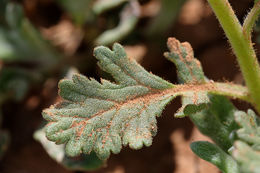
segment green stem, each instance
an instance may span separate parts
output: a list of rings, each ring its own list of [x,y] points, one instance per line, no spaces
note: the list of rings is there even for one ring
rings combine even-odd
[[[243,29],[238,20],[232,8],[227,0],[208,0],[208,1],[216,15],[219,21],[223,28],[226,35],[229,40],[234,52],[237,57],[238,62],[245,80],[247,86],[249,90],[250,95],[253,99],[254,105],[258,112],[260,113],[260,70],[259,65],[257,61],[256,55],[251,42],[246,36],[247,35],[243,33]]]
[[[251,10],[248,14],[244,22],[243,27],[243,31],[246,36],[247,39],[251,40],[251,33],[256,22],[260,13],[260,1],[256,3],[255,4]]]

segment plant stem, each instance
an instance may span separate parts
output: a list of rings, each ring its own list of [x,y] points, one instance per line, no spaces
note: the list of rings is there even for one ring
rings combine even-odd
[[[243,75],[251,97],[254,103],[256,109],[260,114],[260,70],[259,65],[257,61],[256,55],[251,42],[246,36],[247,35],[243,33],[243,29],[233,11],[231,6],[227,0],[208,0],[208,1],[216,15],[219,21],[223,28],[226,35],[229,40],[234,52],[237,57],[238,62]]]
[[[248,14],[245,20],[244,21],[243,27],[243,31],[245,35],[248,40],[251,40],[251,33],[260,13],[260,1],[256,3],[255,4],[251,10]]]

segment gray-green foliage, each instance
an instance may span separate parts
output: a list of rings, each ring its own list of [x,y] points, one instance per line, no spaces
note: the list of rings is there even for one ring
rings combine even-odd
[[[169,38],[168,45],[171,52],[164,54],[177,65],[177,69],[184,67],[191,71],[190,75],[196,74],[196,78],[191,78],[190,82],[186,85],[174,85],[148,72],[133,60],[128,58],[122,46],[115,43],[112,50],[102,46],[95,48],[94,55],[98,60],[98,64],[100,68],[113,76],[115,83],[102,79],[100,83],[93,79],[89,79],[76,73],[71,80],[67,79],[63,80],[59,83],[59,93],[63,100],[59,103],[43,111],[43,117],[49,122],[46,128],[46,135],[49,140],[54,141],[58,144],[66,144],[66,153],[70,156],[77,156],[81,153],[89,154],[93,151],[102,159],[107,159],[111,153],[119,153],[122,147],[128,145],[134,149],[139,149],[144,145],[149,147],[152,143],[152,137],[157,133],[156,117],[160,115],[167,103],[177,96],[182,96],[183,100],[183,106],[179,112],[194,114],[207,107],[209,100],[207,93],[223,92],[230,96],[230,93],[246,96],[248,95],[244,87],[227,88],[223,85],[219,87],[219,84],[207,81],[203,74],[202,69],[199,62],[194,59],[191,47],[188,43],[181,43],[173,38]],[[182,70],[180,74],[188,72],[186,70]]]
[[[237,172],[238,168],[237,164],[231,156],[226,153],[233,143],[232,135],[237,128],[238,130],[238,126],[233,115],[236,110],[232,103],[225,97],[223,96],[213,94],[209,94],[205,91],[202,91],[190,93],[197,95],[201,92],[200,97],[204,102],[197,108],[197,111],[185,111],[190,106],[185,106],[189,103],[191,107],[195,106],[198,107],[198,106],[190,104],[191,100],[189,97],[182,97],[182,104],[185,108],[184,111],[182,109],[174,115],[178,117],[182,117],[188,115],[192,121],[204,135],[208,136],[218,145],[211,144],[207,142],[196,142],[190,145],[193,152],[203,159],[208,161],[219,167],[219,169],[226,173]],[[173,39],[168,39],[168,46],[171,52],[164,55],[170,60],[176,64],[178,78],[180,83],[184,84],[197,83],[195,84],[205,83],[208,81],[203,72],[199,61],[191,57],[191,53],[186,52],[192,52],[192,48],[190,47],[188,43],[181,43],[181,44]]]
[[[25,16],[21,5],[7,0],[1,0],[0,3],[0,110],[1,110],[3,103],[8,100],[19,101],[23,100],[27,93],[31,85],[42,80],[42,74],[50,69],[57,61],[59,54],[44,40],[40,34]],[[8,132],[4,130],[0,130],[0,158],[6,149],[7,149],[10,138]],[[32,68],[27,68],[28,65]]]
[[[202,84],[207,82],[202,69],[200,62],[196,59],[195,60],[192,48],[189,43],[185,42],[184,43],[180,43],[179,41],[174,38],[169,38],[167,43],[169,51],[171,52],[166,52],[164,55],[167,59],[171,61],[176,65],[178,78],[179,79],[179,83],[184,84],[184,83],[189,84]],[[183,95],[182,100],[182,106],[175,115],[177,117],[183,117],[190,114],[195,112],[194,110],[198,111],[205,108],[205,107],[209,101],[207,94],[209,92],[202,90],[200,90],[196,92],[190,91],[192,92],[187,92]],[[192,104],[195,100],[198,103],[196,105]],[[190,99],[190,98],[194,98],[196,99],[194,100]]]
[[[218,167],[222,171],[225,173],[231,173],[240,172],[241,168],[245,172],[259,172],[260,164],[258,148],[259,149],[260,139],[258,136],[260,133],[258,125],[257,127],[258,120],[253,112],[249,110],[247,115],[246,113],[237,111],[233,105],[226,97],[213,94],[208,94],[207,92],[202,96],[205,104],[199,109],[196,112],[180,111],[175,115],[178,117],[188,115],[192,121],[203,134],[211,138],[216,144],[201,141],[192,143],[191,148],[194,153],[203,159],[210,162]],[[186,42],[181,44],[169,38],[168,45],[171,52],[164,54],[167,58],[176,64],[179,82],[184,84],[195,83],[204,83],[208,80],[204,75],[199,62],[195,59],[189,58],[190,57],[185,55],[191,50]],[[182,104],[187,108],[185,105],[191,101],[190,98],[182,97]],[[235,140],[238,138],[243,141],[237,141],[233,150],[233,157],[227,152],[232,150]],[[203,91],[192,93],[194,94],[203,93]],[[239,129],[241,125],[242,129]],[[251,144],[251,147],[247,144]]]
[[[259,119],[252,110],[248,110],[248,112],[246,113],[241,111],[237,111],[235,114],[235,118],[236,122],[242,127],[238,130],[236,132],[238,139],[234,144],[234,148],[232,151],[232,155],[237,162],[239,163],[240,167],[243,172],[247,172],[258,173],[260,169],[260,121]]]
[[[50,66],[57,61],[57,57],[59,57],[58,53],[45,41],[37,30],[33,26],[24,15],[23,8],[19,5],[15,3],[10,2],[7,0],[3,0],[0,4],[0,8],[2,9],[1,13],[2,13],[0,20],[0,60],[11,62],[15,61],[19,61],[28,62],[28,61],[37,63],[42,66]]]
[[[230,147],[231,147],[233,143],[232,138],[231,139],[233,133],[238,127],[238,126],[234,121],[233,112],[234,114],[235,109],[234,107],[227,98],[223,97],[224,96],[211,95],[210,98],[210,103],[207,108],[201,111],[194,114],[189,114],[189,116],[193,123],[197,126],[201,133],[205,135],[210,137],[216,144],[226,152],[227,152]]]
[[[161,94],[162,91],[173,87],[173,85],[154,75],[146,71],[134,61],[127,58],[125,51],[119,44],[115,44],[112,51],[104,47],[99,47],[95,49],[94,54],[99,61],[98,63],[101,68],[112,75],[118,84],[103,80],[99,83],[95,80],[87,78],[81,75],[74,75],[72,80],[64,80],[59,83],[60,94],[64,101],[50,108],[43,111],[44,118],[54,123],[49,124],[46,128],[46,132],[48,139],[61,143],[66,143],[66,152],[71,156],[75,156],[81,153],[90,153],[93,149],[101,159],[106,159],[110,155],[110,151],[117,154],[121,149],[122,145],[129,145],[131,148],[138,149],[144,145],[149,146],[152,142],[152,138],[156,133],[157,130],[155,117],[160,115],[165,105],[173,98],[171,94]]]
[[[214,164],[221,169],[224,173],[233,172],[240,173],[238,172],[253,173],[258,173],[260,169],[260,153],[259,155],[260,147],[260,132],[259,119],[252,110],[248,110],[248,114],[242,111],[237,111],[226,106],[229,105],[224,102],[218,102],[219,108],[215,107],[218,112],[227,117],[226,120],[221,123],[216,119],[215,115],[222,115],[220,114],[214,114],[214,110],[212,113],[212,108],[209,108],[211,113],[203,113],[197,114],[190,116],[193,121],[197,125],[201,132],[209,136],[215,141],[217,145],[212,144],[203,142],[196,142],[191,145],[193,152],[203,159],[208,161]],[[193,118],[198,116],[202,116],[206,119],[196,118],[198,119]],[[223,106],[222,110],[231,110],[225,112],[221,111],[221,104]],[[216,101],[212,101],[212,104],[216,104]],[[205,126],[206,122],[208,124]]]
[[[11,2],[8,0],[2,0],[0,3],[1,14],[0,21],[0,59],[3,63],[3,65],[0,69],[0,106],[5,100],[9,99],[13,99],[18,101],[22,99],[27,92],[31,83],[35,81],[40,81],[42,73],[53,67],[57,62],[59,55],[42,37],[40,34],[33,26],[24,15],[23,8],[18,4]],[[34,64],[34,68],[28,69],[22,66],[20,68],[19,63],[28,64]],[[4,64],[6,63],[11,64],[11,67]]]
[[[228,99],[222,96],[210,95],[210,103],[206,108],[199,112],[193,114],[189,114],[190,118],[193,122],[203,134],[211,138],[216,144],[211,144],[207,142],[196,142],[191,144],[191,148],[194,153],[203,159],[210,162],[218,167],[223,173],[239,172],[258,173],[260,169],[260,153],[259,155],[260,147],[260,142],[259,119],[252,110],[249,110],[247,114],[241,111],[237,111],[236,109]],[[233,154],[229,154],[230,151]]]

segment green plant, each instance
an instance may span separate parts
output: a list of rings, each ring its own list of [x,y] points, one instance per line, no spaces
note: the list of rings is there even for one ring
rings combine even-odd
[[[209,80],[205,76],[199,61],[194,58],[193,51],[189,43],[181,43],[174,38],[168,38],[168,45],[170,52],[165,53],[165,57],[176,65],[180,85],[172,84],[148,72],[135,62],[127,57],[123,47],[119,44],[114,44],[112,51],[105,47],[97,47],[94,51],[94,56],[98,59],[100,68],[113,76],[114,82],[101,79],[101,83],[93,79],[89,79],[76,73],[71,79],[62,80],[59,84],[59,93],[63,100],[59,103],[43,111],[43,117],[49,122],[45,127],[46,137],[57,144],[66,144],[66,153],[70,156],[78,156],[82,153],[89,154],[94,151],[100,159],[104,160],[108,158],[111,153],[119,153],[122,147],[128,145],[134,149],[140,149],[144,145],[149,147],[152,143],[152,137],[157,133],[156,117],[160,116],[166,104],[176,97],[181,96],[183,105],[175,115],[177,117],[189,117],[202,133],[210,137],[216,144],[203,141],[192,143],[191,148],[199,157],[214,164],[223,172],[259,172],[260,166],[259,141],[259,119],[251,109],[247,113],[237,110],[226,97],[243,100],[252,104],[259,114],[260,110],[260,70],[251,39],[251,32],[260,10],[260,1],[255,1],[254,6],[245,19],[244,25],[240,24],[227,0],[208,0],[208,1],[220,22],[236,56],[246,83],[246,87],[229,83],[220,83]]]
[[[33,93],[34,89],[39,90],[40,86],[49,82],[47,79],[54,81],[56,77],[61,78],[65,73],[71,69],[68,66],[74,65],[80,68],[76,58],[81,53],[85,55],[89,53],[86,49],[82,52],[68,55],[64,54],[54,46],[49,42],[45,40],[46,38],[52,41],[44,32],[50,28],[37,24],[26,15],[35,13],[26,11],[26,1],[15,2],[8,0],[2,0],[0,3],[0,129],[0,160],[9,148],[10,138],[8,128],[5,122],[9,119],[7,111],[9,104],[18,104],[24,107],[31,98],[36,98],[37,101],[41,102],[42,96],[39,91],[37,95]],[[141,17],[140,15],[141,5],[138,0],[107,0],[103,1],[83,0],[77,0],[77,2],[70,0],[61,0],[56,2],[51,2],[51,4],[60,5],[64,10],[63,15],[71,17],[60,20],[59,23],[51,24],[51,26],[60,25],[61,21],[71,22],[73,27],[80,30],[80,33],[86,37],[84,41],[92,45],[101,44],[110,45],[114,42],[126,38],[134,29],[138,27],[137,23]],[[65,155],[64,145],[55,145],[46,139],[44,132],[45,128],[39,128],[33,135],[34,139],[41,143],[49,156],[63,166],[71,170],[92,170],[104,165],[104,160],[99,159],[94,151],[89,155],[84,155],[74,158],[69,157]],[[104,18],[103,13],[107,13],[116,12],[109,15],[107,23],[98,26],[96,21],[100,18]],[[165,29],[173,20],[171,19],[166,22],[163,27]],[[164,3],[161,12],[165,12],[166,3]],[[13,141],[13,132],[11,129],[11,143]],[[116,26],[119,17],[118,27],[111,29],[109,28]],[[118,18],[117,10],[122,10]],[[160,23],[161,17],[154,22]],[[176,4],[176,9],[180,8],[180,4]],[[88,32],[94,26],[94,32]],[[80,46],[83,36],[78,41]],[[172,19],[176,16],[176,12],[174,12]],[[160,28],[155,26],[155,31]],[[69,59],[73,59],[73,64]],[[35,127],[31,127],[33,131]]]

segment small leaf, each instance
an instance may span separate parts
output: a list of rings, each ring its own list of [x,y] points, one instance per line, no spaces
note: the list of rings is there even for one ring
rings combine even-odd
[[[21,61],[26,62],[30,61],[30,63],[38,63],[37,66],[44,68],[49,67],[56,63],[58,58],[60,57],[59,53],[55,51],[53,47],[49,45],[49,43],[45,41],[41,35],[24,15],[23,8],[19,4],[12,2],[2,2],[1,0],[0,7],[1,11],[0,14],[2,14],[0,18],[0,59],[4,61]]]
[[[259,145],[260,145],[260,128],[257,123],[257,119],[256,115],[252,110],[248,110],[247,115],[245,112],[241,111],[237,111],[235,114],[235,119],[238,124],[242,127],[238,131],[237,129],[237,134],[240,139],[250,144]]]
[[[180,43],[177,39],[173,38],[169,38],[167,44],[170,51],[165,53],[164,56],[175,64],[177,68],[177,73],[179,81],[179,83],[184,84],[182,83],[189,84],[199,84],[206,83],[206,79],[203,72],[200,62],[196,59],[195,60],[193,50],[191,46],[188,42]],[[206,107],[209,101],[207,94],[207,91],[206,91],[200,90],[202,91],[194,92],[187,92],[182,98],[182,106],[175,115],[177,117],[183,117],[190,114],[195,113],[200,111]],[[193,100],[189,99],[193,97]],[[193,103],[195,102],[196,104]]]
[[[238,173],[239,171],[238,165],[237,164],[233,158],[226,153],[220,148],[216,145],[208,142],[206,141],[199,141],[197,142],[193,142],[190,146],[193,152],[201,158],[215,165],[224,173]]]
[[[233,142],[231,138],[230,139],[230,134],[232,134],[234,130],[238,129],[238,125],[236,123],[234,119],[234,113],[236,109],[228,99],[223,96],[214,95],[210,95],[210,103],[207,109],[205,109],[202,111],[194,114],[190,114],[189,116],[193,123],[197,126],[201,133],[205,135],[210,137],[217,145],[225,151],[227,152],[230,147],[232,146]]]
[[[180,43],[177,39],[173,38],[169,38],[167,44],[170,51],[171,52],[167,52],[164,54],[167,59],[171,61],[176,65],[179,82],[180,83],[197,83],[195,84],[201,83],[205,83],[206,81],[200,62],[196,59],[195,60],[193,50],[191,46],[188,42]]]
[[[248,112],[246,113],[242,111],[236,111],[235,114],[235,119],[237,123],[242,127],[236,131],[237,136],[239,140],[235,142],[233,151],[232,152],[233,157],[236,159],[240,166],[243,172],[258,173],[260,169],[260,132],[259,119],[256,115],[252,110],[248,110]]]
[[[255,150],[247,144],[241,141],[236,141],[234,145],[234,150],[232,151],[232,155],[237,162],[239,163],[241,171],[243,172],[252,173],[259,173],[260,167],[260,154],[259,152],[260,150],[257,151]]]

